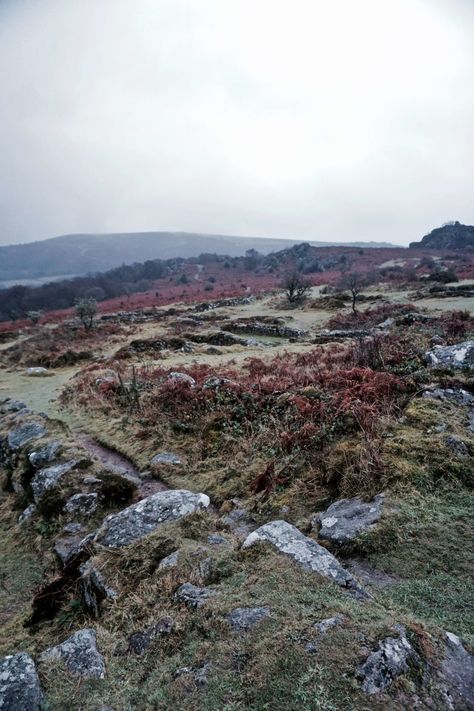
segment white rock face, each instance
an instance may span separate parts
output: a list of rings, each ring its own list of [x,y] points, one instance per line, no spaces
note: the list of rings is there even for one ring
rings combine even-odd
[[[332,554],[313,540],[303,535],[297,528],[283,520],[277,520],[263,525],[247,537],[243,544],[243,548],[247,548],[259,541],[267,541],[277,548],[280,552],[288,556],[305,569],[319,574],[333,581],[340,586],[351,590],[365,597],[366,595],[362,590],[355,579],[339,562]]]
[[[33,659],[25,653],[12,654],[0,659],[0,710],[5,711],[39,711],[41,704],[42,696],[39,679]]]
[[[75,633],[63,643],[46,650],[41,654],[40,659],[43,662],[63,660],[71,674],[83,678],[105,678],[105,664],[104,659],[98,650],[96,644],[96,632],[92,629],[83,629]]]
[[[160,525],[169,521],[176,520],[193,513],[199,509],[208,507],[210,502],[209,497],[201,493],[195,493],[185,490],[171,490],[154,494],[125,509],[118,513],[110,515],[106,518],[95,536],[95,541],[103,546],[114,548],[126,546],[156,530]]]

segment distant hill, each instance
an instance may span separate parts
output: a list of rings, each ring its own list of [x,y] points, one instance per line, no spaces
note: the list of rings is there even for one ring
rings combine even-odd
[[[413,242],[409,244],[410,248],[443,249],[457,249],[474,248],[474,226],[463,225],[458,220],[444,225],[431,231],[430,233],[424,236],[420,242]]]
[[[89,274],[107,270],[121,265],[155,259],[166,259],[196,257],[203,253],[217,253],[232,256],[241,256],[249,249],[255,249],[264,255],[296,244],[294,240],[271,239],[221,235],[200,234],[181,232],[144,232],[139,233],[81,234],[64,235],[26,244],[0,246],[0,287],[2,282],[28,283],[32,280]],[[391,247],[389,243],[355,242],[343,246],[370,247]],[[323,242],[310,242],[315,246],[330,246],[337,243]]]

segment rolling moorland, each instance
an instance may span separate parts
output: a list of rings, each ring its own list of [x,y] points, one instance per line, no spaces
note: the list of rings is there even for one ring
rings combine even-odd
[[[212,711],[420,709],[466,711],[474,707],[474,545],[472,522],[474,455],[474,252],[463,243],[436,250],[427,240],[408,249],[293,246],[271,254],[216,255],[154,261],[61,284],[70,301],[58,307],[53,286],[14,292],[3,292],[0,332],[0,526],[3,532],[0,565],[0,698],[2,709],[112,711],[186,709]],[[80,317],[77,298],[94,305],[89,320]]]

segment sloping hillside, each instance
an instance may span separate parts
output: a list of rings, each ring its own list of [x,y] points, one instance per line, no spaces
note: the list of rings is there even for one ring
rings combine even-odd
[[[455,249],[474,248],[474,226],[464,225],[457,221],[444,225],[431,231],[430,233],[424,236],[420,242],[414,242],[410,243],[410,248],[445,249]]]
[[[295,244],[294,240],[269,239],[222,235],[215,235],[179,232],[145,232],[139,233],[81,234],[64,235],[32,243],[0,247],[0,282],[15,280],[20,281],[39,278],[72,275],[79,275],[106,270],[125,264],[153,259],[167,259],[195,257],[202,253],[216,253],[232,256],[241,256],[249,249],[254,249],[264,254],[290,247]],[[352,246],[383,247],[392,246],[384,243],[353,243]],[[311,242],[316,246],[328,246],[329,242]]]

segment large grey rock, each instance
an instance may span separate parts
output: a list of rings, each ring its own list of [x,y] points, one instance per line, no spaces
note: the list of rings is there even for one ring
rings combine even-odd
[[[105,678],[105,665],[104,658],[97,649],[96,640],[96,632],[92,629],[83,629],[75,633],[63,643],[46,650],[41,654],[40,659],[43,662],[56,661],[64,661],[68,670],[72,675],[84,678]]]
[[[8,445],[10,449],[15,451],[20,449],[29,442],[35,439],[38,439],[42,437],[46,434],[46,430],[44,426],[36,422],[29,422],[23,424],[9,432],[7,439]]]
[[[342,499],[330,505],[326,511],[316,515],[313,520],[313,524],[319,524],[321,527],[318,533],[319,537],[340,544],[351,541],[359,534],[372,528],[380,517],[384,498],[383,494],[374,498],[372,502],[365,502],[359,497],[351,499]]]
[[[282,553],[288,556],[305,569],[322,575],[342,587],[350,590],[363,597],[367,597],[353,576],[347,571],[331,553],[310,538],[303,535],[297,528],[283,520],[277,520],[263,525],[247,537],[243,544],[243,548],[247,548],[260,541],[268,541]]]
[[[451,633],[447,632],[445,636],[445,650],[444,655],[438,675],[445,688],[445,692],[447,699],[447,707],[459,711],[467,711],[474,708],[474,656],[467,651],[458,637]]]
[[[177,601],[183,603],[187,606],[194,609],[200,607],[206,603],[208,599],[216,595],[216,591],[210,588],[201,588],[189,583],[185,583],[179,587],[174,596]]]
[[[398,638],[393,637],[389,637],[379,642],[378,650],[369,655],[364,664],[359,667],[357,675],[362,682],[362,688],[365,693],[370,694],[378,693],[389,687],[393,680],[397,677],[405,673],[409,670],[408,663],[409,659],[416,657],[416,653],[407,639],[403,630]]]
[[[39,470],[34,476],[31,482],[31,486],[35,502],[38,503],[45,494],[48,491],[57,487],[64,475],[73,469],[77,464],[77,460],[71,460],[71,461],[55,465]]]
[[[255,607],[237,608],[231,611],[231,613],[227,616],[227,620],[234,631],[245,631],[252,628],[258,623],[270,615],[270,608],[265,606],[263,607]]]
[[[437,346],[426,354],[427,361],[430,365],[440,367],[446,367],[474,369],[474,340],[462,342],[451,346]]]
[[[42,697],[40,684],[33,659],[26,653],[11,654],[0,659],[0,711],[39,711]]]
[[[95,540],[102,545],[111,548],[118,548],[126,546],[156,530],[161,524],[181,518],[195,512],[199,509],[208,507],[210,502],[208,496],[201,493],[197,494],[186,490],[171,490],[154,494],[125,509],[118,513],[110,515],[106,518],[96,534]]]
[[[99,495],[94,492],[89,493],[78,493],[69,498],[64,507],[64,511],[71,514],[85,516],[91,515],[97,510],[99,503]]]
[[[38,449],[36,449],[30,453],[28,458],[32,466],[37,469],[44,467],[56,460],[61,450],[62,444],[56,440],[52,440]]]

